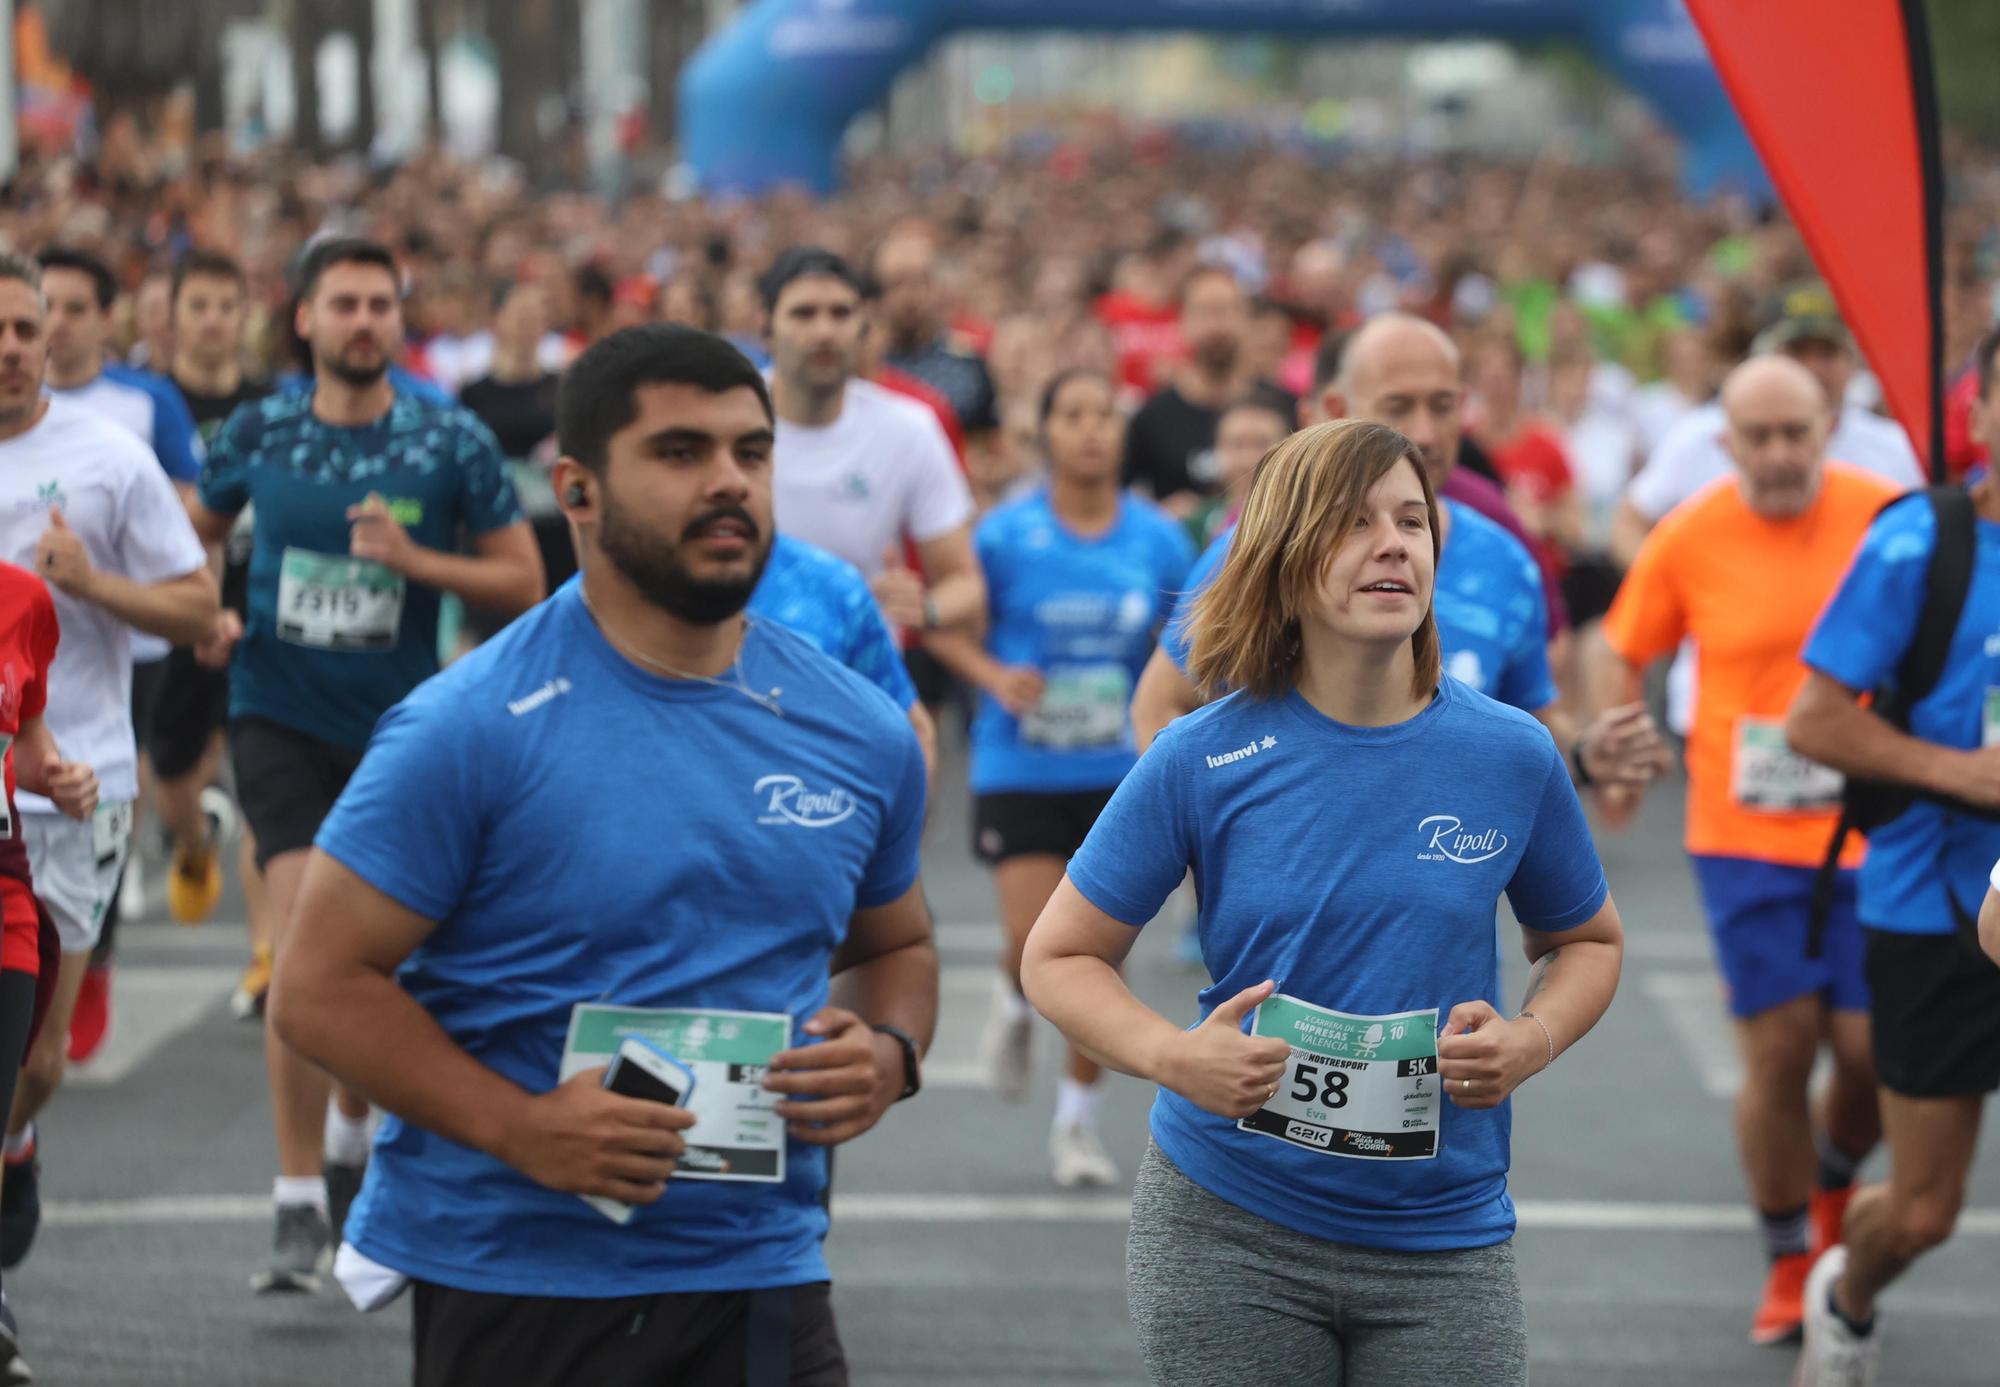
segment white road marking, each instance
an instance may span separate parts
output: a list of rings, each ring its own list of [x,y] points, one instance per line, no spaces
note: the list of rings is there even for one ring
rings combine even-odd
[[[1670,1031],[1685,1052],[1702,1087],[1713,1098],[1731,1100],[1741,1088],[1742,1073],[1732,1026],[1717,977],[1711,973],[1653,972],[1643,977],[1640,987],[1656,1003]]]
[[[111,1024],[100,1053],[88,1064],[70,1068],[67,1083],[82,1086],[108,1086],[119,1082],[203,1017],[233,991],[241,970],[227,967],[149,967],[126,964],[113,969]]]
[[[1029,1223],[1123,1223],[1130,1217],[1126,1195],[1011,1195],[835,1194],[833,1204],[834,1223],[928,1224]],[[1523,1200],[1516,1205],[1521,1228],[1534,1231],[1741,1233],[1754,1228],[1752,1213],[1744,1205],[1565,1200]],[[45,1223],[58,1226],[189,1225],[264,1221],[272,1216],[269,1194],[147,1197],[131,1199],[51,1202],[45,1209]],[[1956,1237],[2000,1237],[2000,1208],[1969,1209],[1960,1217]]]

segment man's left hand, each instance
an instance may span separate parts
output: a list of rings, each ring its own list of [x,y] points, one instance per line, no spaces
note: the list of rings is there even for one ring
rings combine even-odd
[[[808,1035],[820,1037],[819,1042],[784,1051],[772,1059],[763,1087],[787,1097],[775,1106],[793,1138],[809,1144],[831,1146],[847,1142],[871,1129],[904,1090],[903,1048],[889,1036],[878,1033],[852,1012],[830,1006],[817,1013],[803,1028]]]

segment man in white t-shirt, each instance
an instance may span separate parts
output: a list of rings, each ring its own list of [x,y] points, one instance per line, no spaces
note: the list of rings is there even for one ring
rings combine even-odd
[[[64,755],[97,767],[101,802],[91,822],[67,820],[47,799],[21,792],[16,798],[37,893],[61,934],[60,982],[22,1074],[9,1121],[4,1196],[0,1196],[0,1263],[24,1256],[39,1216],[32,1118],[61,1084],[71,1012],[129,843],[137,757],[131,714],[131,635],[136,629],[189,645],[207,638],[219,615],[218,590],[180,498],[152,452],[127,429],[65,399],[44,397],[47,309],[36,264],[10,253],[0,253],[0,558],[32,570],[51,588],[62,634],[49,681],[46,721]]]
[[[777,418],[774,485],[778,529],[827,549],[859,567],[891,622],[917,630],[977,629],[985,612],[985,591],[971,542],[972,499],[948,439],[934,415],[921,404],[854,376],[864,324],[860,279],[840,257],[822,249],[798,246],[784,252],[763,279],[772,352],[771,387]],[[901,558],[906,537],[916,548],[922,574],[910,569]]]

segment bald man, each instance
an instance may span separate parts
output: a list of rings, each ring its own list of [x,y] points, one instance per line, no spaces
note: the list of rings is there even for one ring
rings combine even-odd
[[[1698,653],[1695,714],[1685,752],[1689,789],[1685,840],[1726,989],[1745,1078],[1736,1101],[1735,1135],[1770,1266],[1749,1330],[1755,1344],[1790,1342],[1801,1333],[1804,1286],[1815,1255],[1836,1243],[1857,1167],[1879,1140],[1862,931],[1855,903],[1859,842],[1843,861],[1821,958],[1808,958],[1807,941],[1815,876],[1840,812],[1841,777],[1791,750],[1783,733],[1785,713],[1808,677],[1800,652],[1872,521],[1898,490],[1874,474],[1824,457],[1831,419],[1825,394],[1806,367],[1775,355],[1739,365],[1723,386],[1724,440],[1734,471],[1691,496],[1647,535],[1602,628],[1636,695],[1647,667],[1691,639]],[[1833,1077],[1817,1114],[1809,1106],[1809,1077],[1822,1047],[1832,1051]]]
[[[1390,425],[1412,440],[1441,499],[1444,549],[1438,573],[1435,606],[1447,671],[1474,689],[1529,712],[1549,727],[1579,782],[1643,787],[1664,767],[1668,756],[1641,702],[1609,710],[1580,734],[1560,706],[1547,660],[1548,625],[1542,601],[1540,571],[1523,543],[1451,493],[1461,436],[1459,357],[1449,337],[1422,318],[1384,313],[1356,330],[1342,351],[1332,383],[1309,398],[1306,423],[1349,416]],[[1178,631],[1194,594],[1227,554],[1228,534],[1212,544],[1188,579],[1188,588],[1135,692],[1132,715],[1142,748],[1170,722],[1201,702],[1185,671],[1185,648]]]

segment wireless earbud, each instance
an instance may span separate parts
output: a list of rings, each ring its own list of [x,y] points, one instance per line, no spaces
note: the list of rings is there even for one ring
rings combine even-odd
[[[571,507],[582,507],[588,504],[588,495],[586,487],[581,483],[573,483],[566,488],[564,495],[565,503]]]

